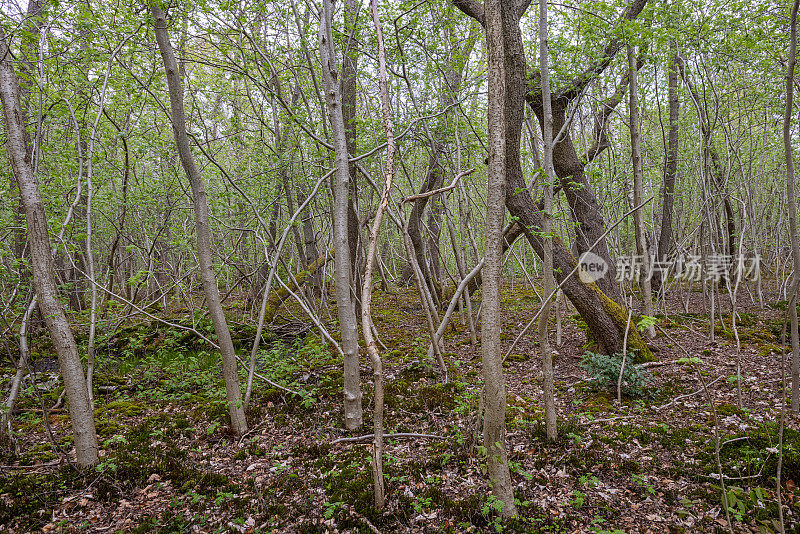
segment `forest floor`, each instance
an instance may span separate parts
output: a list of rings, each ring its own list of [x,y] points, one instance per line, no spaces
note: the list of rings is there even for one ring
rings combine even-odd
[[[248,414],[251,431],[236,439],[228,428],[220,363],[215,353],[185,331],[147,320],[104,326],[95,380],[97,429],[101,442],[101,464],[91,473],[78,473],[67,460],[72,456],[67,415],[58,399],[63,391],[45,331],[39,327],[32,336],[35,386],[28,381],[13,421],[15,445],[4,444],[0,458],[0,530],[12,532],[615,532],[777,532],[776,476],[781,402],[781,339],[786,303],[759,308],[743,290],[739,296],[738,335],[740,340],[741,390],[737,387],[737,352],[727,295],[721,299],[724,321],[717,321],[715,340],[709,338],[709,319],[702,292],[689,293],[688,308],[676,296],[661,313],[652,347],[659,362],[640,371],[653,379],[617,405],[616,395],[602,390],[579,363],[587,349],[582,323],[572,310],[564,312],[562,341],[555,360],[559,439],[548,443],[544,434],[540,363],[532,332],[524,337],[505,364],[508,388],[507,441],[519,518],[502,522],[486,480],[478,417],[481,376],[480,350],[472,346],[465,326],[458,322],[448,331],[444,355],[450,370],[445,384],[427,357],[425,319],[414,290],[395,288],[375,295],[375,322],[385,347],[386,431],[430,434],[436,438],[386,439],[385,462],[387,505],[381,513],[373,508],[369,442],[332,442],[350,435],[342,426],[341,359],[313,333],[294,337],[304,318],[291,307],[282,311],[280,334],[262,352],[259,372],[301,394],[291,395],[257,381]],[[787,531],[800,531],[800,435],[797,418],[788,414],[783,439],[782,494]],[[504,341],[506,348],[538,309],[539,299],[530,287],[504,287]],[[242,302],[230,307],[230,319],[241,354],[247,355],[254,335],[253,319],[242,316]],[[153,312],[176,323],[193,324],[210,333],[209,321],[182,308]],[[364,433],[371,432],[371,368],[362,356]],[[0,372],[0,390],[6,389],[12,370],[6,357]],[[321,312],[331,332],[336,330],[333,306]],[[720,466],[728,502],[727,514],[720,482]],[[777,302],[777,293],[765,293],[765,302]]]

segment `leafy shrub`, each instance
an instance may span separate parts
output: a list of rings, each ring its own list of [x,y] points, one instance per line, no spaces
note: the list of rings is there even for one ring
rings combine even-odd
[[[607,355],[598,353],[586,352],[579,365],[595,380],[596,387],[601,390],[616,394],[622,359],[622,354]],[[628,356],[623,373],[621,388],[623,394],[629,397],[643,397],[649,393],[645,390],[653,381],[652,374],[632,362]]]

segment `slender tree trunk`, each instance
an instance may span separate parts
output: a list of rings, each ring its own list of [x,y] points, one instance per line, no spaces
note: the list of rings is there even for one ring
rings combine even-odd
[[[231,419],[231,426],[235,435],[240,436],[247,432],[247,425],[242,400],[235,351],[226,319],[223,310],[213,265],[208,200],[204,182],[192,155],[186,128],[182,86],[178,66],[167,30],[166,13],[154,2],[149,5],[155,21],[155,34],[164,64],[170,100],[172,124],[178,153],[183,167],[190,182],[193,195],[198,260],[201,279],[208,309],[221,351],[228,406]]]
[[[4,435],[10,439],[11,437],[11,418],[21,387],[28,365],[29,352],[28,337],[28,326],[30,323],[30,319],[37,305],[35,296],[31,301],[24,314],[20,323],[19,338],[19,359],[16,363],[16,372],[11,384],[8,398],[7,399],[4,413],[0,414],[0,436]]]
[[[348,230],[348,214],[350,182],[352,178],[350,173],[345,124],[342,111],[342,95],[338,81],[334,56],[331,24],[333,9],[331,0],[323,0],[323,8],[320,26],[320,53],[326,100],[335,150],[334,207],[335,290],[344,356],[344,401],[345,425],[348,430],[355,430],[362,425],[362,415],[358,345],[358,334],[355,304],[351,291],[351,251]]]
[[[58,297],[58,292],[53,273],[52,252],[44,206],[31,165],[26,159],[25,130],[20,100],[20,90],[11,61],[11,57],[4,32],[0,27],[0,96],[4,112],[7,136],[6,147],[12,168],[18,184],[26,218],[33,279],[40,310],[44,318],[57,354],[66,394],[73,429],[77,464],[82,468],[92,467],[98,460],[98,445],[93,416],[89,401],[87,386],[74,336]]]
[[[679,145],[678,130],[678,125],[680,111],[678,95],[678,82],[677,51],[670,60],[668,80],[669,124],[668,145],[665,160],[661,217],[661,225],[657,249],[656,261],[664,262],[669,254],[672,238],[672,223],[674,207],[674,197]],[[652,287],[654,293],[658,293],[666,281],[659,270],[653,272]],[[677,44],[673,42],[671,46],[675,50]]]
[[[357,22],[361,4],[356,0],[344,0],[343,9],[344,24],[347,36],[345,47],[342,53],[341,84],[341,111],[344,123],[347,151],[350,156],[357,156],[357,129],[356,125],[357,95],[358,52],[356,48],[358,41],[358,26]],[[361,238],[358,211],[358,191],[355,165],[348,163],[350,179],[348,186],[347,225],[350,254],[352,287],[355,291],[355,301],[356,317],[360,312],[361,290],[361,271],[359,257],[359,246]]]
[[[633,200],[634,206],[640,206],[643,202],[643,174],[641,156],[641,138],[639,128],[638,90],[638,75],[633,47],[628,44],[627,51],[629,71],[630,127],[633,174]],[[639,282],[642,293],[643,313],[647,316],[653,316],[651,280],[649,275],[650,271],[650,258],[644,216],[644,206],[634,211],[634,217],[637,254],[642,257],[642,266],[643,276],[640,276]],[[656,336],[654,326],[650,325],[646,331],[648,339]]]
[[[544,201],[542,233],[543,243],[543,294],[546,296],[551,294],[555,288],[555,281],[553,273],[553,241],[551,220],[553,208],[553,185],[556,178],[553,166],[553,117],[551,103],[549,75],[549,47],[547,33],[547,7],[546,0],[539,0],[539,18],[540,64],[543,104],[544,169],[547,175],[544,186]],[[543,378],[543,393],[545,409],[546,434],[548,439],[553,440],[557,439],[557,416],[554,395],[554,373],[551,347],[549,341],[549,331],[551,298],[542,303],[544,308],[539,319],[539,342],[542,360]]]
[[[424,211],[431,197],[425,196],[414,201],[413,207],[409,216],[407,228],[409,237],[413,246],[413,250],[416,260],[429,291],[438,305],[441,298],[441,285],[439,279],[434,276],[426,256],[425,242],[422,235],[422,220]],[[425,180],[420,189],[420,195],[441,187],[443,175],[439,159],[445,146],[437,139],[428,160],[428,170]],[[411,272],[414,268],[409,264],[408,268]]]
[[[382,29],[378,12],[377,0],[371,0],[371,9],[377,37],[379,66],[379,82],[383,123],[387,138],[387,154],[385,179],[380,201],[370,232],[362,292],[362,327],[366,349],[373,366],[373,378],[375,386],[373,421],[374,430],[373,453],[372,457],[375,506],[379,510],[383,509],[385,497],[382,456],[383,451],[384,413],[384,382],[382,362],[373,333],[374,326],[371,315],[372,283],[377,251],[378,237],[383,216],[388,206],[394,175],[395,145],[389,98],[386,65],[386,57]]]
[[[505,437],[506,390],[502,365],[501,332],[501,293],[503,238],[506,186],[506,143],[514,141],[506,139],[506,70],[510,67],[506,61],[504,25],[509,20],[505,12],[513,7],[502,0],[485,0],[486,37],[488,56],[488,185],[487,198],[485,264],[483,270],[483,292],[481,329],[482,335],[481,341],[485,402],[483,438],[487,456],[488,472],[493,493],[502,503],[501,516],[508,518],[516,515],[512,483],[508,464]]]
[[[21,35],[21,57],[20,68],[22,76],[18,80],[20,88],[20,104],[23,115],[23,123],[27,122],[28,112],[28,100],[35,75],[36,65],[34,58],[38,59],[38,55],[40,51],[39,39],[43,22],[42,17],[42,0],[29,0],[25,20],[25,30]],[[26,238],[24,229],[25,209],[20,197],[14,213],[14,249],[15,257],[19,262],[20,276],[21,280],[30,282],[29,275],[22,262],[24,258],[26,247]],[[26,129],[23,133],[25,144],[25,159],[29,165],[33,165],[35,145]],[[12,189],[19,189],[15,178],[12,182]]]
[[[788,214],[793,265],[793,278],[789,300],[791,304],[789,308],[791,332],[792,356],[791,374],[792,378],[792,412],[796,414],[800,411],[800,342],[798,330],[798,316],[796,306],[796,296],[800,282],[800,244],[798,244],[796,193],[795,187],[791,127],[794,75],[796,63],[798,0],[794,1],[792,8],[790,26],[790,48],[786,74],[786,100],[783,129],[784,146],[786,165],[786,183]]]

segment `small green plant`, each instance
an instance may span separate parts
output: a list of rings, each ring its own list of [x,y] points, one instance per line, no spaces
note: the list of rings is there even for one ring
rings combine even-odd
[[[621,367],[622,359],[622,354],[609,355],[587,352],[581,360],[580,365],[595,381],[597,389],[615,394]],[[646,389],[653,381],[652,375],[648,372],[632,362],[628,358],[622,375],[622,393],[629,397],[643,397],[648,395]]]
[[[430,508],[432,504],[432,497],[416,497],[412,504],[414,509],[418,514],[422,514],[426,508]]]
[[[632,481],[638,486],[645,492],[653,496],[656,492],[654,486],[648,482],[646,475],[638,474],[632,474]]]
[[[568,502],[577,508],[581,508],[584,505],[586,494],[578,490],[572,490],[572,499]]]
[[[760,486],[746,490],[736,486],[730,486],[726,488],[726,493],[722,494],[722,504],[737,521],[741,522],[745,520],[748,512],[760,508],[764,508],[764,493]]]
[[[234,494],[230,492],[219,491],[217,494],[214,501],[214,505],[220,506],[224,502],[229,500],[233,498]]]
[[[338,508],[340,508],[344,503],[340,501],[338,502],[325,502],[324,505],[325,509],[324,514],[325,519],[331,519],[335,514]]]
[[[490,525],[499,533],[503,531],[503,527],[499,513],[503,510],[504,503],[495,496],[490,494],[481,509],[482,514],[487,520],[493,514],[496,516],[490,521]]]
[[[582,441],[582,437],[578,434],[571,432],[567,433],[567,438],[575,445],[580,445]]]

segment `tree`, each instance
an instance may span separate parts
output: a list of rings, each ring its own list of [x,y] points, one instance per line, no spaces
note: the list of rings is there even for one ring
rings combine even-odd
[[[193,199],[198,260],[203,289],[208,309],[221,352],[226,390],[226,394],[232,429],[235,435],[240,436],[247,432],[247,424],[243,406],[235,351],[229,328],[224,313],[213,265],[208,202],[205,184],[192,154],[187,133],[183,99],[183,92],[178,64],[169,37],[167,28],[166,13],[153,1],[149,6],[155,22],[154,28],[157,41],[164,65],[169,94],[172,126],[178,153],[182,165],[190,183]]]
[[[639,281],[642,291],[643,312],[647,316],[653,316],[650,277],[650,257],[644,218],[643,195],[643,177],[641,147],[641,138],[639,130],[639,113],[637,72],[636,59],[632,45],[627,45],[627,52],[629,71],[630,126],[631,148],[633,171],[633,206],[643,206],[634,211],[635,236],[637,254],[642,257],[642,270],[644,274]],[[653,325],[649,325],[646,331],[649,338],[655,337],[655,330]]]
[[[332,0],[324,0],[319,31],[319,46],[328,115],[332,132],[336,170],[334,182],[334,211],[333,224],[335,259],[335,288],[339,322],[341,331],[344,369],[344,401],[345,427],[351,430],[359,428],[362,424],[362,415],[359,360],[358,353],[358,335],[355,305],[351,292],[351,253],[348,229],[348,214],[350,183],[349,154],[342,105],[342,94],[335,61],[331,24],[333,13]]]
[[[543,240],[543,293],[546,299],[542,305],[544,309],[541,313],[539,321],[539,341],[542,359],[546,433],[549,440],[557,439],[557,417],[554,399],[554,374],[551,348],[549,341],[549,330],[551,299],[546,297],[555,291],[555,280],[553,274],[553,240],[551,219],[553,208],[553,184],[556,178],[553,168],[553,116],[550,98],[549,51],[547,32],[547,9],[546,0],[539,0],[539,28],[541,89],[543,97],[543,119],[544,169],[547,177],[544,185],[543,200],[543,224],[542,228]]]
[[[580,254],[592,248],[606,263],[608,270],[597,282],[585,283],[569,275],[578,262],[559,240],[554,239],[553,250],[554,273],[564,292],[587,324],[592,337],[601,350],[610,354],[621,352],[626,330],[627,314],[619,302],[614,269],[605,242],[603,218],[568,133],[554,146],[554,166],[574,217],[579,224],[576,240]],[[528,75],[519,22],[530,2],[522,0],[516,6],[503,12],[510,19],[503,25],[506,60],[505,112],[506,136],[506,207],[522,226],[526,237],[538,256],[543,257],[544,244],[541,235],[543,221],[539,206],[534,201],[524,180],[520,160],[520,144],[526,99],[542,122],[542,104],[540,76],[538,70]],[[623,44],[614,36],[605,46],[601,57],[593,62],[567,84],[553,92],[551,97],[554,117],[553,131],[560,131],[566,119],[566,105],[583,91],[586,85],[605,69]],[[455,6],[485,26],[484,8],[482,4],[474,0],[452,0]],[[628,336],[629,345],[639,351],[640,357],[648,357],[650,351],[635,329]],[[644,7],[644,0],[637,0],[628,6],[621,18],[626,21],[635,18]]]
[[[483,317],[481,323],[481,347],[484,383],[484,416],[483,439],[487,457],[488,472],[493,493],[503,504],[500,514],[505,518],[516,515],[512,485],[505,444],[506,389],[503,373],[500,331],[501,320],[500,316],[504,217],[505,213],[506,163],[506,104],[505,97],[508,65],[506,61],[504,26],[510,19],[505,12],[512,10],[513,6],[501,0],[486,0],[485,21],[488,62],[488,178],[485,261],[483,272]]]
[[[43,202],[30,162],[26,159],[25,128],[20,99],[20,89],[11,60],[10,51],[4,30],[0,27],[0,91],[5,119],[9,159],[20,191],[20,195],[25,211],[33,279],[40,310],[44,318],[54,347],[58,357],[61,374],[65,388],[73,430],[77,465],[82,468],[91,467],[98,462],[98,444],[93,415],[89,400],[87,385],[74,336],[61,304],[58,299],[58,290],[55,281],[48,225]]]
[[[800,244],[798,243],[796,193],[795,187],[791,126],[792,108],[794,88],[794,73],[796,62],[798,1],[794,1],[792,9],[790,23],[790,47],[785,77],[786,81],[786,97],[783,130],[783,134],[786,170],[786,188],[790,238],[793,267],[793,278],[789,296],[789,304],[788,308],[790,319],[792,354],[791,374],[792,378],[792,412],[796,414],[800,411],[800,334],[798,330],[797,297],[800,284]]]
[[[679,147],[679,127],[680,103],[678,97],[678,63],[677,53],[673,53],[669,63],[668,82],[669,123],[668,144],[665,156],[660,230],[657,246],[656,261],[664,262],[668,258],[672,241],[674,201]],[[660,270],[654,270],[652,284],[653,293],[659,294],[662,284],[667,281],[662,278]],[[674,40],[671,44],[672,51],[677,47]]]

